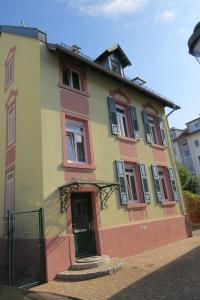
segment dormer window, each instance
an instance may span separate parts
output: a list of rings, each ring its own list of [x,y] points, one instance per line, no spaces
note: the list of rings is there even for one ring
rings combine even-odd
[[[111,59],[111,66],[112,72],[113,70],[116,74],[117,73],[121,75],[121,67],[119,63],[115,60]]]

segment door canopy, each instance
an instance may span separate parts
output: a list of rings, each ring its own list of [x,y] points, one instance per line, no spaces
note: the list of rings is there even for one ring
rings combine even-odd
[[[66,183],[60,187],[59,187],[61,199],[61,212],[63,213],[67,208],[67,203],[69,199],[70,201],[71,195],[72,193],[80,191],[81,186],[91,186],[96,187],[97,190],[99,194],[100,199],[101,209],[108,208],[107,201],[110,196],[114,191],[114,190],[118,188],[119,184],[114,182],[109,182],[79,177],[74,177],[67,183]]]

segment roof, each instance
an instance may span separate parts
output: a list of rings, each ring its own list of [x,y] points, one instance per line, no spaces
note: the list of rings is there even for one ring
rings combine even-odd
[[[62,189],[66,187],[78,184],[79,185],[83,184],[86,185],[86,184],[89,185],[94,185],[98,187],[99,188],[103,188],[108,186],[117,185],[118,187],[119,183],[114,182],[110,182],[98,180],[91,179],[87,178],[79,177],[75,177],[73,178],[68,182],[61,186],[60,189]]]
[[[183,129],[183,133],[180,134],[177,138],[173,139],[173,143],[174,141],[178,141],[188,137],[192,135],[194,135],[198,133],[199,135],[200,133],[200,129],[195,131],[189,132],[188,131],[187,127],[184,131]]]
[[[194,122],[200,119],[200,117],[196,118],[186,123],[187,124],[193,123]]]
[[[3,33],[8,33],[20,36],[23,36],[32,38],[37,39],[41,41],[46,42],[47,40],[46,35],[47,34],[42,31],[36,28],[27,27],[17,26],[4,25],[0,25],[0,33],[5,32]]]
[[[170,100],[144,85],[140,85],[131,81],[129,78],[120,76],[120,75],[107,68],[103,65],[98,62],[95,61],[80,52],[76,52],[72,51],[70,47],[66,45],[52,44],[48,43],[47,45],[48,49],[54,52],[66,54],[73,57],[81,62],[86,64],[94,69],[103,73],[114,79],[123,83],[127,86],[134,89],[141,93],[151,97],[155,100],[157,100],[166,106],[176,110],[181,108],[171,100]]]
[[[144,85],[140,85],[133,81],[129,78],[120,76],[120,75],[108,69],[98,61],[99,57],[95,60],[88,57],[80,52],[74,51],[69,47],[61,45],[47,43],[47,39],[46,33],[36,28],[15,26],[5,25],[0,25],[0,33],[4,32],[5,33],[10,33],[16,35],[28,37],[37,39],[46,43],[49,50],[60,53],[61,52],[75,58],[85,64],[109,76],[114,79],[119,81],[139,92],[146,95],[151,97],[169,107],[173,109],[180,109],[180,106],[176,105],[173,101],[163,96],[151,89]],[[117,44],[112,47],[107,49],[104,54],[106,51],[110,53],[115,51],[119,54],[126,65],[130,65],[131,63],[121,48],[118,44]]]
[[[122,49],[119,44],[116,44],[112,46],[113,47],[108,48],[94,60],[97,62],[99,61],[101,62],[104,57],[106,57],[112,53],[116,52],[115,53],[117,54],[121,61],[123,68],[127,67],[125,66],[130,66],[131,64],[130,60],[128,58],[125,54],[123,50]]]

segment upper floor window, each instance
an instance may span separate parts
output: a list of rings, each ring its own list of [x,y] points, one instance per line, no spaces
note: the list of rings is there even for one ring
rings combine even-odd
[[[183,143],[181,145],[181,152],[183,160],[191,159],[191,154],[189,146],[187,142]]]
[[[125,171],[126,183],[127,187],[128,199],[129,201],[133,201],[138,202],[138,195],[136,186],[136,171],[134,167],[132,166],[125,165]]]
[[[115,60],[111,59],[111,67],[112,71],[114,71],[116,73],[121,74],[121,68],[120,63]]]
[[[167,145],[167,138],[163,120],[160,118],[147,113],[148,112],[144,111],[142,112],[143,116],[144,126],[146,137],[146,141],[149,143],[153,144],[157,144],[162,145],[166,147]]]
[[[200,147],[199,146],[199,140],[195,140],[194,143],[196,148]]]
[[[119,134],[120,136],[124,136],[128,137],[129,136],[128,131],[128,125],[126,113],[125,109],[121,106],[117,105],[116,108],[117,112],[118,128]]]
[[[84,123],[68,119],[66,123],[66,136],[67,156],[67,161],[70,162],[79,163],[83,163],[87,162],[86,147],[86,142],[85,127]]]
[[[150,201],[150,194],[148,189],[148,185],[145,165],[143,164],[126,163],[123,161],[116,161],[116,166],[118,181],[120,185],[119,189],[121,202],[123,204],[128,204],[128,202],[137,203],[145,202],[149,203]]]
[[[194,122],[196,123],[192,123],[191,126],[192,131],[196,131],[196,130],[200,129],[200,126],[198,122]]]
[[[10,57],[12,58],[6,63],[6,72],[5,87],[8,88],[10,86],[14,79],[14,57]]]
[[[135,107],[131,106],[123,105],[118,105],[112,97],[108,97],[108,101],[110,120],[112,134],[124,137],[134,138],[139,140],[140,138],[140,133],[138,124],[137,115]]]
[[[15,129],[16,113],[16,108],[15,104],[13,105],[8,109],[7,114],[7,144],[8,146],[15,142]]]
[[[165,173],[163,168],[162,167],[158,167],[158,172],[160,183],[160,190],[162,197],[162,199],[168,199],[167,188],[166,174]]]
[[[155,189],[157,198],[157,200],[161,202],[164,200],[178,200],[179,198],[178,193],[175,176],[174,171],[172,167],[168,168],[168,169],[165,167],[154,165],[152,165],[152,171],[154,182]],[[173,198],[173,199],[171,198],[172,196]]]
[[[81,90],[81,83],[80,76],[79,72],[73,70],[69,68],[66,68],[62,69],[62,80],[64,85],[66,85],[75,89]]]

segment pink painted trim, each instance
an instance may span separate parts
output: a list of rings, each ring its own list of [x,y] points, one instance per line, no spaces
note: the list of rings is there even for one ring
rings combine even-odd
[[[6,65],[15,54],[16,48],[16,46],[15,46],[11,48],[10,47],[9,52],[5,61],[4,65]]]
[[[158,112],[155,108],[151,103],[145,103],[147,104],[143,104],[142,106],[145,111],[150,115],[154,117],[158,117]],[[151,111],[148,111],[149,108]]]
[[[93,170],[95,169],[94,156],[92,144],[92,139],[91,122],[87,119],[89,118],[78,117],[80,116],[75,116],[74,114],[70,114],[70,115],[64,112],[61,112],[61,117],[62,125],[61,123],[62,130],[63,150],[63,166],[68,167],[66,168],[85,169]],[[84,164],[74,163],[69,163],[67,160],[67,155],[66,136],[65,124],[67,118],[76,120],[80,122],[84,122],[86,129],[86,145],[87,149],[88,163]]]
[[[121,104],[125,104],[123,101],[122,102],[118,96],[120,96],[124,97],[127,103],[130,104],[131,102],[131,100],[120,88],[115,90],[110,90],[109,93],[114,99],[114,100],[119,102]]]
[[[14,175],[14,193],[13,208],[15,209],[16,202],[14,201],[16,200],[15,197],[15,165],[13,165],[13,166],[6,169],[5,171],[5,175],[4,190],[4,217],[8,216],[7,215],[6,206],[7,208],[6,201],[6,197],[7,195],[6,196],[7,186],[7,175],[8,173],[13,171]]]
[[[5,93],[14,81],[14,62],[15,56],[16,46],[11,48],[10,49],[5,62],[4,64],[5,68],[5,82],[4,80],[5,84],[4,91]],[[7,67],[8,65],[11,61],[12,59],[13,61],[12,75],[11,73],[12,77],[11,80],[8,85],[6,81],[7,79]]]
[[[147,208],[147,204],[145,203],[136,203],[129,201],[127,207],[129,209],[143,209]]]
[[[164,200],[163,202],[162,200],[162,206],[175,206],[176,205],[176,201],[172,200],[170,201],[171,200],[166,201],[168,200]]]
[[[7,100],[5,105],[6,111],[6,150],[8,151],[16,142],[16,98],[18,94],[18,90],[11,90],[10,94]],[[14,127],[15,125],[14,132],[14,136],[15,134],[14,141],[11,143],[13,144],[8,145],[8,112],[12,106],[15,106],[15,122]],[[12,96],[13,98],[11,101]]]
[[[127,142],[128,143],[133,144],[137,143],[137,140],[135,138],[125,137],[118,135],[117,138],[123,142]]]
[[[76,169],[74,170],[82,169],[90,171],[91,169],[91,171],[96,170],[96,165],[94,164],[79,164],[67,162],[63,162],[63,167],[70,169]]]
[[[60,84],[59,82],[58,87],[63,89],[65,90],[69,90],[71,92],[82,95],[87,97],[91,97],[90,96],[88,93],[81,90],[75,89],[69,86],[65,85],[61,83]]]
[[[18,89],[16,90],[11,90],[7,100],[5,104],[5,105],[6,110],[8,106],[8,109],[10,105],[9,102],[10,100],[13,96],[16,100],[16,98],[18,95]]]
[[[165,146],[158,144],[150,144],[151,147],[157,149],[161,150],[165,150],[167,148]]]

